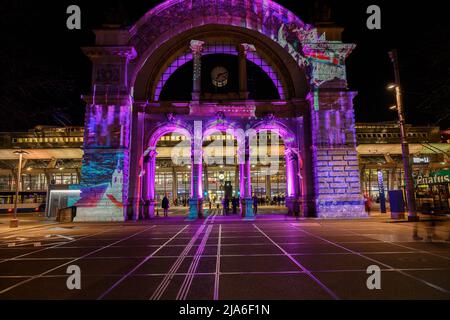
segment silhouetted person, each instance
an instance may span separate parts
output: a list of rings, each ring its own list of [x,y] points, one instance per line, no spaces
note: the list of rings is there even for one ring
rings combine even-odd
[[[168,216],[169,204],[169,198],[168,200],[167,196],[164,196],[163,200],[162,201],[162,207],[164,211],[164,217],[167,217]]]
[[[255,196],[253,196],[253,212],[256,216],[257,213],[258,205],[258,198]]]
[[[149,212],[150,204],[150,200],[145,200],[144,205],[144,215],[143,213],[144,219],[149,219]]]
[[[237,214],[238,200],[236,197],[233,197],[232,200],[232,212],[233,214]]]
[[[228,215],[229,211],[229,207],[230,203],[229,199],[226,195],[223,201],[223,214],[224,216]]]

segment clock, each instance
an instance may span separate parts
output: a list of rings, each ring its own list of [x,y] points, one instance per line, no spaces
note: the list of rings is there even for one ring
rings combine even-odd
[[[228,76],[229,74],[227,69],[221,66],[217,66],[219,67],[216,67],[212,70],[211,75],[213,85],[220,88],[226,86],[228,83]]]

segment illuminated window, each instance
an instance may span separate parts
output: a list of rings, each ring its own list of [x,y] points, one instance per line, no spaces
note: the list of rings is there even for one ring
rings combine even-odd
[[[154,101],[159,101],[162,90],[172,74],[178,69],[193,59],[192,54],[189,49],[171,63],[161,76],[156,86],[154,97]],[[256,52],[248,52],[247,59],[255,64],[263,70],[270,78],[277,89],[281,100],[285,99],[284,88],[278,74],[273,67],[269,64]],[[202,55],[215,54],[220,54],[239,55],[235,44],[231,43],[214,42],[205,44]]]

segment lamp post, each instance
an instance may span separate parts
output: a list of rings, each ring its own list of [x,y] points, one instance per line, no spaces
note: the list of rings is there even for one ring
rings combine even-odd
[[[16,190],[14,204],[13,218],[10,222],[10,228],[14,228],[18,227],[17,210],[17,206],[18,202],[19,192],[21,181],[22,162],[24,154],[25,155],[29,153],[23,150],[18,150],[13,152],[14,154],[19,155],[19,161],[17,177],[16,184]]]
[[[396,108],[391,107],[392,111],[396,109],[398,113],[400,132],[401,137],[402,155],[404,171],[405,182],[406,188],[406,192],[408,215],[408,220],[413,221],[417,221],[418,217],[415,209],[415,205],[414,188],[411,171],[411,167],[409,157],[409,148],[405,126],[405,119],[404,108],[402,98],[402,93],[400,85],[400,76],[399,72],[397,50],[393,50],[388,53],[393,64],[395,77],[395,84],[389,85],[388,89],[395,89],[397,105]]]

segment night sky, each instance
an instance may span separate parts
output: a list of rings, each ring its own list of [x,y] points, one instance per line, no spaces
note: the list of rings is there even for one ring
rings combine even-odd
[[[27,0],[1,0],[0,11],[0,131],[14,131],[27,130],[39,124],[56,125],[83,125],[84,105],[79,96],[89,93],[91,77],[91,65],[79,47],[94,45],[93,28],[98,28],[104,23],[123,21],[125,25],[131,25],[160,1],[106,0],[35,1]],[[342,41],[358,45],[347,61],[347,70],[350,89],[360,92],[355,101],[356,121],[361,122],[395,121],[397,115],[387,109],[394,103],[394,95],[385,89],[387,84],[393,80],[392,66],[387,53],[392,48],[398,48],[402,86],[405,93],[406,114],[408,123],[438,125],[445,129],[450,126],[449,108],[450,32],[448,14],[443,1],[426,1],[419,4],[415,1],[354,1],[322,0],[331,7],[333,20],[345,29]],[[304,21],[312,22],[314,0],[281,0],[277,1],[294,12]],[[80,5],[82,13],[82,31],[71,31],[66,28],[66,7],[72,4]],[[366,8],[373,3],[382,8],[382,30],[374,31],[366,29]]]

